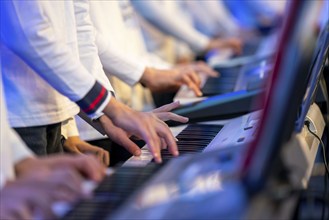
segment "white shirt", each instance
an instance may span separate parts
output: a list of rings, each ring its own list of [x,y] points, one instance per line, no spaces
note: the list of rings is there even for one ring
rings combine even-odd
[[[160,1],[151,0],[147,1],[130,1],[138,13],[150,23],[159,29],[167,34],[171,35],[184,42],[188,44],[194,51],[199,52],[203,51],[206,47],[210,40],[207,36],[197,31],[193,26],[186,18],[183,13],[179,9],[179,7],[166,7],[167,5],[174,4],[179,4],[179,1]],[[175,9],[174,11],[171,9]]]
[[[237,22],[227,9],[222,1],[206,0],[202,1],[181,1],[181,8],[185,8],[185,12],[190,18],[194,25],[194,27],[204,34],[210,37],[236,35],[239,28],[239,26]]]
[[[155,55],[148,53],[143,38],[140,26],[129,1],[90,1],[90,11],[92,20],[97,32],[97,38],[96,38],[100,56],[104,68],[130,85],[132,85],[138,82],[146,66],[161,68],[169,68],[172,66]],[[128,65],[125,68],[124,65]]]
[[[124,83],[115,78],[111,78],[112,83],[116,93],[116,97],[126,104],[138,110],[144,109],[145,101],[145,91],[138,85],[132,88],[140,79],[146,67],[155,67],[165,69],[172,66],[158,57],[158,56],[148,53],[143,39],[140,26],[135,18],[133,9],[127,1],[94,1],[89,1],[91,18],[96,30],[96,41],[99,51],[99,55],[105,71],[111,76],[115,76],[122,80]],[[78,117],[76,118],[81,138],[85,140],[92,140],[104,137],[90,126]]]
[[[8,180],[12,180],[15,178],[14,165],[18,162],[29,157],[33,157],[33,153],[27,148],[23,142],[13,130],[9,126],[7,119],[6,111],[5,106],[5,101],[2,88],[1,72],[0,75],[0,132],[0,190]]]
[[[90,55],[95,52],[94,47],[89,39],[88,26],[85,21],[85,16],[79,9],[79,4],[74,1],[1,1],[2,12],[1,17],[1,39],[10,49],[2,46],[3,68],[3,75],[11,125],[15,127],[51,124],[63,121],[78,113],[79,109],[76,105],[61,95],[62,94],[68,97],[73,101],[85,106],[93,101],[94,96],[90,95],[93,91],[99,77],[89,72],[82,64],[79,59],[79,51],[89,51],[83,59],[87,60],[84,65],[96,71],[101,70],[100,62],[97,63],[97,49],[95,57]],[[111,96],[106,93],[94,113],[101,112]],[[78,42],[86,42],[88,43],[78,46]],[[57,90],[52,89],[49,84]],[[93,108],[90,117],[94,112]]]

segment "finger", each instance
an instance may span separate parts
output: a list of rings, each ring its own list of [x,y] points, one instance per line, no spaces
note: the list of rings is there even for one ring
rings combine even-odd
[[[172,110],[180,106],[180,102],[178,101],[174,101],[176,102],[173,102],[169,104],[167,104],[153,110],[151,111],[154,113],[163,112],[167,112]]]
[[[160,137],[162,137],[165,141],[169,151],[172,155],[176,156],[180,155],[179,154],[177,146],[176,140],[169,128],[166,126],[163,125],[158,127],[157,131]]]
[[[66,169],[64,170],[55,170],[54,179],[54,183],[57,184],[58,188],[61,189],[65,190],[65,191],[74,195],[78,196],[82,195],[82,183],[83,179],[82,178],[77,172],[72,169]]]
[[[140,156],[141,152],[140,148],[122,131],[123,132],[118,132],[114,138],[111,138],[112,140],[121,146],[122,146],[129,152],[133,155],[136,156]]]
[[[187,123],[189,120],[189,118],[182,116],[176,114],[171,112],[163,112],[161,113],[157,113],[156,115],[159,119],[163,121],[167,121],[170,120],[179,122],[183,123]]]
[[[10,210],[9,213],[10,213],[9,216],[13,217],[8,219],[32,219],[32,214],[30,209],[29,211],[29,207],[25,204],[21,204],[17,205],[14,209],[15,210]]]
[[[194,83],[192,81],[186,74],[184,77],[183,75],[183,82],[198,96],[202,96],[202,93],[199,87],[200,86],[198,86]]]
[[[164,139],[162,137],[161,139],[161,149],[167,149],[167,145]]]
[[[56,201],[62,201],[69,202],[71,203],[76,201],[77,197],[76,195],[72,193],[67,191],[68,190],[59,189],[61,190],[57,190],[57,192],[53,195],[53,199]]]
[[[106,158],[107,154],[108,156],[108,151],[105,150],[100,147],[88,144],[85,149],[88,151],[89,150],[90,152],[94,152],[94,153],[98,159],[100,163],[106,165],[104,166],[108,166]]]
[[[161,144],[160,138],[153,127],[152,128],[148,125],[147,124],[146,129],[143,129],[143,135],[142,135],[144,140],[147,144],[149,149],[155,160],[155,162],[160,163],[162,162],[161,156],[160,152]],[[152,124],[156,127],[157,126],[158,126],[157,124],[161,124],[155,120]],[[156,124],[154,124],[155,122]]]
[[[101,149],[98,149],[96,152],[96,155],[98,160],[102,165],[103,163],[103,153]]]
[[[200,87],[201,83],[201,79],[199,75],[193,71],[194,72],[189,72],[188,74],[194,83]]]
[[[56,218],[56,217],[52,209],[53,199],[51,198],[46,194],[47,195],[43,195],[37,194],[39,195],[34,195],[37,197],[31,198],[31,203],[33,207],[33,212],[41,214],[41,218],[44,219],[52,219]],[[37,191],[36,193],[38,193]]]
[[[229,40],[229,44],[233,49],[236,53],[241,53],[242,49],[242,42],[240,40],[234,39],[230,41]]]
[[[103,160],[105,165],[108,166],[110,165],[110,156],[108,151],[106,150],[102,150],[104,151],[104,155]]]
[[[215,77],[219,77],[220,75],[217,71],[213,70],[213,69],[203,62],[198,62],[197,64],[196,62],[195,68],[194,68],[196,72],[200,72],[205,74],[209,76]]]
[[[141,153],[141,151],[139,147],[133,142],[129,139],[129,136],[134,134],[129,134],[129,135],[122,129],[114,125],[111,120],[110,120],[106,117],[107,118],[103,118],[102,117],[103,123],[105,119],[106,125],[105,130],[108,136],[111,140],[115,142],[119,145],[123,147],[134,156],[139,156]],[[134,135],[138,137],[140,137],[141,136],[135,133]]]
[[[66,145],[65,149],[71,153],[76,154],[84,154],[76,147],[78,146],[71,146],[69,147]]]
[[[99,181],[104,177],[105,173],[105,169],[102,165],[94,156],[90,155],[82,155],[78,157],[80,158],[71,161],[72,164],[75,168],[77,170],[88,178],[95,181]]]

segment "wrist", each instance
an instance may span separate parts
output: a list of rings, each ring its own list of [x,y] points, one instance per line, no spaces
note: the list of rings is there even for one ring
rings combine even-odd
[[[116,100],[117,99],[112,98],[106,107],[105,106],[104,112],[107,117],[112,121],[115,123],[117,119],[121,117],[125,117],[125,112],[127,112],[128,107]],[[105,118],[104,117],[100,117],[100,122],[103,123]]]
[[[140,83],[144,86],[149,88],[154,86],[153,85],[156,69],[155,71],[155,69],[150,67],[146,67],[140,80]]]

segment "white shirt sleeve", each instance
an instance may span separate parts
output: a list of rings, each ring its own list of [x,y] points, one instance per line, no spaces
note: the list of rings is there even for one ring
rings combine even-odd
[[[196,30],[190,23],[184,20],[186,19],[180,18],[179,11],[175,11],[175,14],[165,8],[161,7],[161,4],[157,1],[130,1],[138,13],[141,15],[152,24],[159,28],[160,30],[177,38],[188,44],[194,51],[199,52],[203,51],[206,47],[210,39],[206,36]]]
[[[80,0],[78,1],[74,1],[74,10],[76,22],[77,30],[77,35],[79,54],[80,60],[84,67],[100,82],[104,85],[107,90],[114,91],[109,80],[104,72],[98,53],[98,49],[96,43],[96,35],[94,27],[91,21],[90,15],[89,2],[88,0]]]
[[[187,8],[188,13],[192,18],[193,22],[197,29],[208,36],[217,36],[222,35],[226,36],[235,35],[239,29],[238,23],[234,19],[232,15],[227,10],[223,2],[221,1],[184,1],[182,6]]]
[[[102,34],[96,30],[96,43],[99,49],[99,56],[101,60],[103,66],[106,73],[117,77],[126,83],[131,86],[137,83],[141,78],[146,68],[145,64],[119,51],[119,50],[109,46],[109,45]]]
[[[8,47],[17,54],[39,74],[43,78],[57,90],[64,95],[68,97],[73,101],[81,100],[91,89],[95,83],[95,79],[81,64],[77,56],[75,56],[66,43],[56,38],[52,25],[40,5],[42,1],[1,1],[1,39],[5,44]]]
[[[1,144],[0,167],[1,174],[0,179],[0,189],[3,187],[8,180],[12,180],[15,178],[15,174],[14,169],[15,164],[24,159],[34,157],[34,155],[17,134],[16,134],[7,124],[5,129],[1,129]],[[1,117],[1,121],[3,121],[2,115]],[[5,138],[5,134],[6,136],[6,140],[4,140]]]
[[[0,189],[3,187],[7,180],[11,180],[15,178],[14,165],[18,162],[24,159],[34,156],[32,152],[28,149],[21,139],[18,136],[9,126],[7,119],[4,97],[2,87],[2,76],[0,72]],[[0,70],[1,72],[1,67]]]

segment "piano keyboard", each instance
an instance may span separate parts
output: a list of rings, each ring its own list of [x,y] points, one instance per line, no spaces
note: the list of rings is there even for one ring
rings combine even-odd
[[[223,94],[235,91],[236,85],[238,81],[238,79],[240,75],[241,70],[241,66],[236,66],[238,67],[228,68],[220,68],[216,70],[221,73],[221,76],[217,78],[211,78],[211,77],[207,79],[202,89],[203,96],[211,96],[216,95]]]
[[[104,219],[124,202],[133,192],[144,184],[160,167],[160,165],[154,164],[150,164],[145,167],[119,167],[111,176],[107,176],[95,190],[93,198],[82,201],[78,204],[69,212],[61,219],[66,220],[75,220],[77,219],[82,220],[87,219],[85,220],[95,219],[99,220]]]
[[[148,163],[145,167],[137,166],[123,166],[118,168],[111,176],[107,176],[95,190],[93,198],[82,201],[78,204],[69,212],[64,216],[63,220],[88,219],[96,219],[101,220],[109,217],[109,214],[114,212],[119,206],[149,179],[169,160],[174,157],[166,149],[161,151],[164,164],[160,165],[153,163]],[[212,141],[223,127],[222,125],[196,124],[190,124],[176,136],[179,141],[177,143],[180,153],[180,155],[193,154],[203,151]]]
[[[223,127],[222,125],[195,124],[189,124],[181,133],[176,136],[178,140],[177,144],[180,154],[181,155],[192,154],[196,153],[201,152],[205,149],[216,136]],[[165,162],[173,158],[173,157],[170,152],[166,149],[165,149],[161,151],[162,159]]]
[[[181,127],[176,127],[171,129],[178,140],[177,144],[179,149],[180,155],[197,153],[198,152],[202,152],[211,142],[221,130],[223,127],[223,125],[203,124],[191,124]],[[132,157],[124,163],[124,166],[144,166],[151,162],[153,162],[153,158],[146,146],[142,148],[142,152],[141,156],[137,157],[134,156]],[[161,151],[162,158],[164,162],[168,161],[173,157],[167,149]]]

